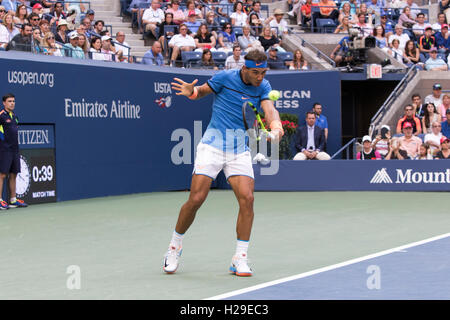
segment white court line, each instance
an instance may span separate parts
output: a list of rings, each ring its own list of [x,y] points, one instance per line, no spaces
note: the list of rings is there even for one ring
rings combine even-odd
[[[242,289],[233,291],[204,299],[205,300],[219,300],[246,293],[263,288],[294,280],[303,278],[349,265],[367,260],[407,249],[412,247],[417,246],[442,239],[450,236],[450,233],[440,235],[408,244],[376,253],[357,258],[336,264],[330,266],[324,267],[303,273],[296,275],[279,279]]]

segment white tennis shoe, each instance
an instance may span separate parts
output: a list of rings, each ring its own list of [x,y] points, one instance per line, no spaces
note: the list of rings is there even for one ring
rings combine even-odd
[[[182,252],[182,248],[178,248],[178,249],[173,246],[170,246],[165,256],[164,257],[164,263],[163,268],[164,272],[168,273],[169,274],[175,273],[178,268],[179,264],[179,260]]]
[[[242,277],[252,276],[253,272],[252,270],[248,265],[248,259],[247,254],[243,253],[240,253],[240,254],[233,256],[229,270],[231,273],[236,275],[237,276],[244,276]]]

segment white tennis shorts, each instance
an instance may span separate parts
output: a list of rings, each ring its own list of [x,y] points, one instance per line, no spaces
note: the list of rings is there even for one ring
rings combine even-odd
[[[196,159],[195,160],[193,174],[205,175],[215,180],[220,171],[223,170],[227,181],[229,177],[238,175],[247,176],[254,179],[254,175],[253,171],[251,154],[248,150],[240,154],[228,153],[204,143],[200,142],[197,147]]]

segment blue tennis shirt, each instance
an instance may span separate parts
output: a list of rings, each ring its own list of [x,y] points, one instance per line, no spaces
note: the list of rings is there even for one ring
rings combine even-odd
[[[212,116],[209,124],[202,139],[203,143],[208,144],[218,149],[226,152],[241,153],[248,150],[246,143],[245,132],[245,128],[242,115],[242,107],[245,102],[250,102],[259,109],[261,101],[269,99],[268,94],[272,90],[270,84],[265,78],[258,87],[245,84],[242,79],[239,69],[220,71],[206,82],[215,94],[212,110]]]

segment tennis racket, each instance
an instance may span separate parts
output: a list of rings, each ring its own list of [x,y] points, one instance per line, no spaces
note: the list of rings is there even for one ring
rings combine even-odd
[[[246,131],[249,133],[250,138],[254,138],[257,142],[261,140],[261,135],[263,134],[270,138],[270,139],[274,139],[274,136],[269,132],[267,130],[264,125],[256,108],[252,103],[247,101],[243,104],[242,109],[243,120]],[[255,129],[250,131],[249,129]]]

